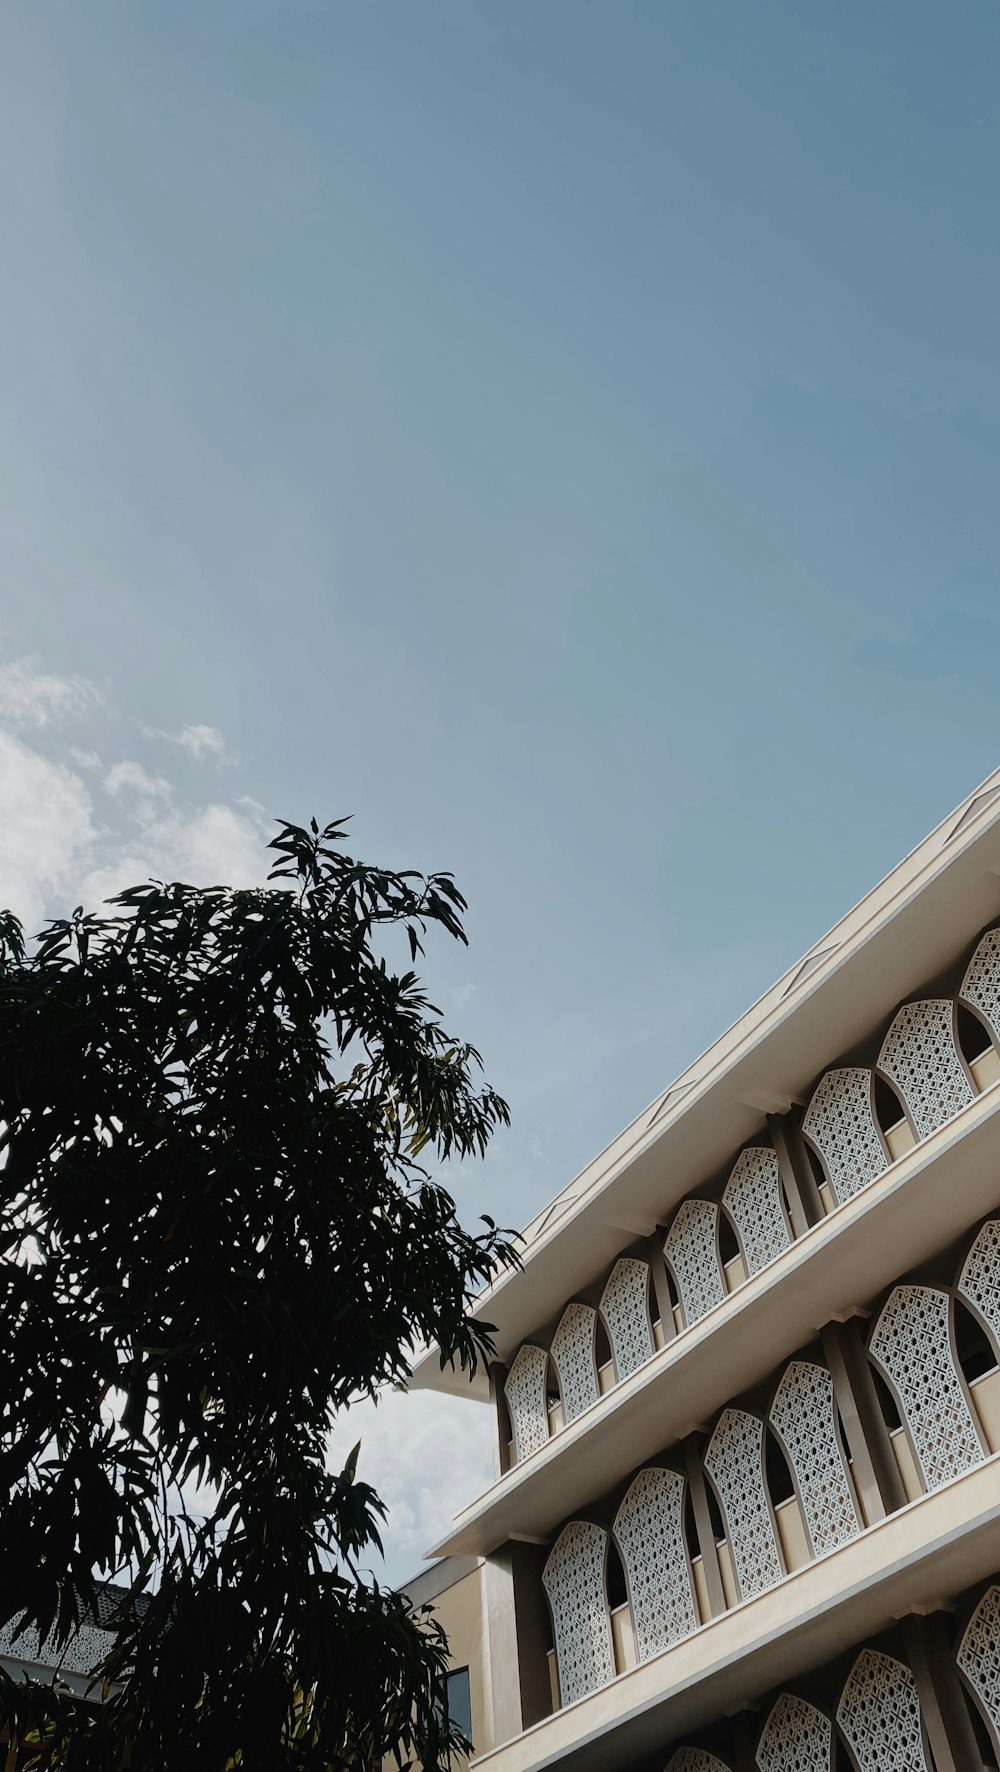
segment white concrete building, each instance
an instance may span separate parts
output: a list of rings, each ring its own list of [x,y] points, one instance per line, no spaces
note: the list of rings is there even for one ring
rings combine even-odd
[[[498,1363],[470,1389],[489,1407],[497,1454],[497,1480],[463,1510],[436,1555],[452,1558],[437,1579],[452,1619],[455,1670],[468,1666],[476,1765],[494,1772],[973,1772],[1000,1769],[1000,771],[995,773],[640,1116],[526,1228],[523,1270],[503,1274],[476,1307],[497,1329]],[[469,1394],[469,1382],[428,1354],[414,1383]]]

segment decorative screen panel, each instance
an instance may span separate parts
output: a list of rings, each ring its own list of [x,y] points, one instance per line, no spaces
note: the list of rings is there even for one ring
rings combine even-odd
[[[846,1681],[837,1711],[837,1721],[861,1772],[933,1772],[924,1744],[919,1701],[913,1675],[908,1667],[883,1653],[867,1649],[860,1653]]]
[[[926,1488],[931,1491],[983,1460],[984,1451],[954,1355],[950,1327],[950,1300],[947,1293],[926,1286],[904,1285],[895,1288],[881,1313],[869,1343],[869,1351],[893,1389],[912,1442],[918,1467]]]
[[[594,1350],[596,1313],[591,1307],[580,1303],[570,1303],[564,1312],[552,1341],[550,1353],[558,1376],[566,1424],[572,1422],[598,1399],[598,1385]]]
[[[664,1244],[664,1255],[674,1276],[682,1309],[685,1326],[690,1326],[726,1297],[726,1287],[719,1253],[718,1230],[719,1209],[714,1203],[699,1199],[689,1199],[681,1204]]]
[[[645,1661],[696,1629],[698,1624],[684,1530],[685,1479],[672,1470],[657,1468],[640,1471],[625,1494],[612,1528],[626,1571],[639,1661]]]
[[[725,1762],[706,1750],[695,1747],[685,1746],[678,1749],[673,1755],[664,1772],[731,1772]]]
[[[764,1477],[764,1424],[760,1419],[741,1410],[727,1409],[719,1419],[704,1456],[704,1468],[715,1488],[721,1508],[734,1569],[742,1599],[752,1598],[783,1578],[784,1571]]]
[[[784,1373],[771,1406],[770,1420],[791,1462],[813,1552],[819,1556],[850,1541],[862,1528],[838,1431],[833,1382],[828,1369],[812,1363],[793,1361]]]
[[[654,1348],[648,1300],[650,1272],[646,1262],[631,1258],[622,1258],[615,1264],[601,1299],[600,1307],[610,1339],[617,1381],[623,1380],[652,1356]]]
[[[986,1022],[996,1044],[1000,1045],[1000,930],[990,930],[981,940],[968,966],[959,994],[961,999],[978,1010]]]
[[[814,1706],[792,1694],[783,1691],[773,1705],[756,1749],[756,1763],[761,1772],[833,1772],[833,1731],[831,1721]]]
[[[545,1350],[532,1344],[523,1344],[513,1361],[504,1384],[504,1394],[511,1420],[516,1461],[524,1459],[547,1442],[549,1435],[546,1389],[548,1356]]]
[[[802,1131],[820,1155],[837,1204],[842,1204],[883,1173],[889,1164],[889,1156],[874,1116],[871,1073],[865,1069],[853,1067],[827,1072],[820,1081],[804,1117]]]
[[[877,1064],[901,1092],[919,1138],[927,1136],[975,1098],[975,1092],[960,1057],[954,1036],[954,1006],[950,998],[909,1004],[900,1009],[886,1034]]]
[[[757,1147],[742,1151],[733,1169],[723,1195],[723,1203],[736,1225],[748,1275],[754,1274],[782,1253],[792,1239],[784,1207],[778,1158],[773,1150]]]
[[[20,1618],[10,1621],[0,1629],[0,1656],[37,1664],[43,1667],[84,1676],[90,1675],[107,1656],[117,1641],[115,1634],[90,1624],[81,1624],[67,1642],[60,1644],[52,1633],[40,1643],[37,1631],[29,1626],[23,1631],[16,1630]]]
[[[601,1527],[589,1522],[571,1521],[559,1535],[545,1565],[542,1580],[552,1614],[561,1703],[566,1706],[611,1681],[616,1676],[605,1577],[607,1536]]]
[[[958,1284],[958,1292],[977,1312],[987,1329],[996,1354],[1000,1359],[1000,1221],[988,1221],[981,1229],[974,1241],[962,1269]]]
[[[994,1586],[987,1590],[972,1616],[960,1643],[956,1658],[958,1668],[978,1701],[991,1726],[996,1741],[1000,1744],[1000,1589]]]

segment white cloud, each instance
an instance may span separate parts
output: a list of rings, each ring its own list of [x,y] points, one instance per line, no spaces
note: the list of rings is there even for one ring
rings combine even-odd
[[[0,666],[0,718],[17,727],[42,728],[55,718],[80,713],[101,699],[93,684],[81,677],[63,677],[34,670],[31,659],[24,658]]]
[[[184,750],[197,761],[214,761],[218,764],[233,765],[236,760],[229,750],[221,733],[216,727],[206,723],[185,724],[177,733],[145,726],[141,729],[147,737],[161,739]]]
[[[84,882],[88,899],[106,899],[124,887],[147,879],[180,880],[193,885],[263,886],[270,864],[265,845],[269,834],[259,817],[225,804],[209,804],[188,815],[175,810],[149,821],[137,835],[121,843],[113,858],[92,869]]]
[[[0,730],[0,826],[4,837],[0,858],[0,902],[21,917],[28,933],[34,933],[45,917],[66,909],[80,885],[80,873],[90,857],[95,838],[91,800],[83,780],[68,768],[41,755],[14,735]]]
[[[451,990],[449,994],[456,1011],[463,1011],[478,992],[478,987],[471,983],[465,983]]]
[[[331,1440],[331,1465],[340,1469],[357,1440],[362,1443],[357,1476],[372,1484],[390,1511],[383,1533],[387,1554],[384,1568],[375,1570],[381,1578],[397,1585],[419,1570],[426,1551],[446,1534],[455,1514],[494,1480],[491,1446],[492,1419],[489,1408],[473,1400],[420,1391],[407,1393],[387,1392],[376,1405],[365,1400],[340,1417]]]
[[[171,784],[162,776],[151,776],[142,765],[132,759],[125,759],[114,765],[105,776],[103,786],[108,795],[117,796],[124,791],[132,791],[147,799],[171,796],[172,791]]]
[[[220,761],[228,760],[228,751],[221,734],[216,728],[206,724],[196,724],[183,727],[177,739],[179,744],[198,760],[208,757],[213,757]]]

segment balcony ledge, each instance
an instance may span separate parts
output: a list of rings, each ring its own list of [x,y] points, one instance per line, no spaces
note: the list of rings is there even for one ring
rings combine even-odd
[[[489,1554],[510,1538],[544,1541],[562,1521],[604,1493],[635,1468],[666,1449],[801,1347],[827,1322],[844,1315],[952,1241],[1000,1203],[1000,1081],[889,1167],[883,1175],[791,1244],[778,1259],[759,1272],[534,1453],[516,1465],[456,1518],[453,1530],[429,1555]]]
[[[939,1607],[1000,1566],[1000,1454],[866,1530],[849,1544],[807,1565],[761,1595],[721,1615],[678,1644],[472,1762],[481,1772],[538,1772],[559,1765],[581,1772],[606,1772],[664,1748],[677,1737],[742,1708],[775,1686],[796,1678],[915,1610]]]
[[[523,1234],[524,1267],[503,1272],[475,1303],[475,1314],[495,1325],[497,1356],[508,1360],[523,1339],[612,1263],[629,1243],[735,1156],[741,1145],[764,1129],[764,1116],[805,1098],[823,1070],[865,1038],[891,1008],[956,959],[973,937],[1000,909],[1000,773],[998,769],[764,995],[536,1216]],[[439,1352],[431,1347],[415,1363],[411,1386],[486,1398],[487,1380],[441,1364]]]

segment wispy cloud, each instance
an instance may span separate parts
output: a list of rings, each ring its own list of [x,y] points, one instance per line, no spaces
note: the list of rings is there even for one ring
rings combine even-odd
[[[38,671],[30,658],[21,658],[0,666],[0,718],[18,728],[43,728],[55,719],[80,713],[101,700],[100,693],[92,683],[80,676],[66,677]]]
[[[103,786],[108,795],[119,796],[124,792],[131,791],[150,799],[169,797],[173,790],[168,780],[161,775],[153,776],[140,764],[134,760],[126,759],[114,765],[104,777]]]
[[[180,748],[198,762],[214,762],[218,765],[233,765],[237,761],[227,746],[221,732],[215,726],[205,723],[193,723],[185,725],[175,732],[143,726],[142,730],[147,737],[163,740]]]

